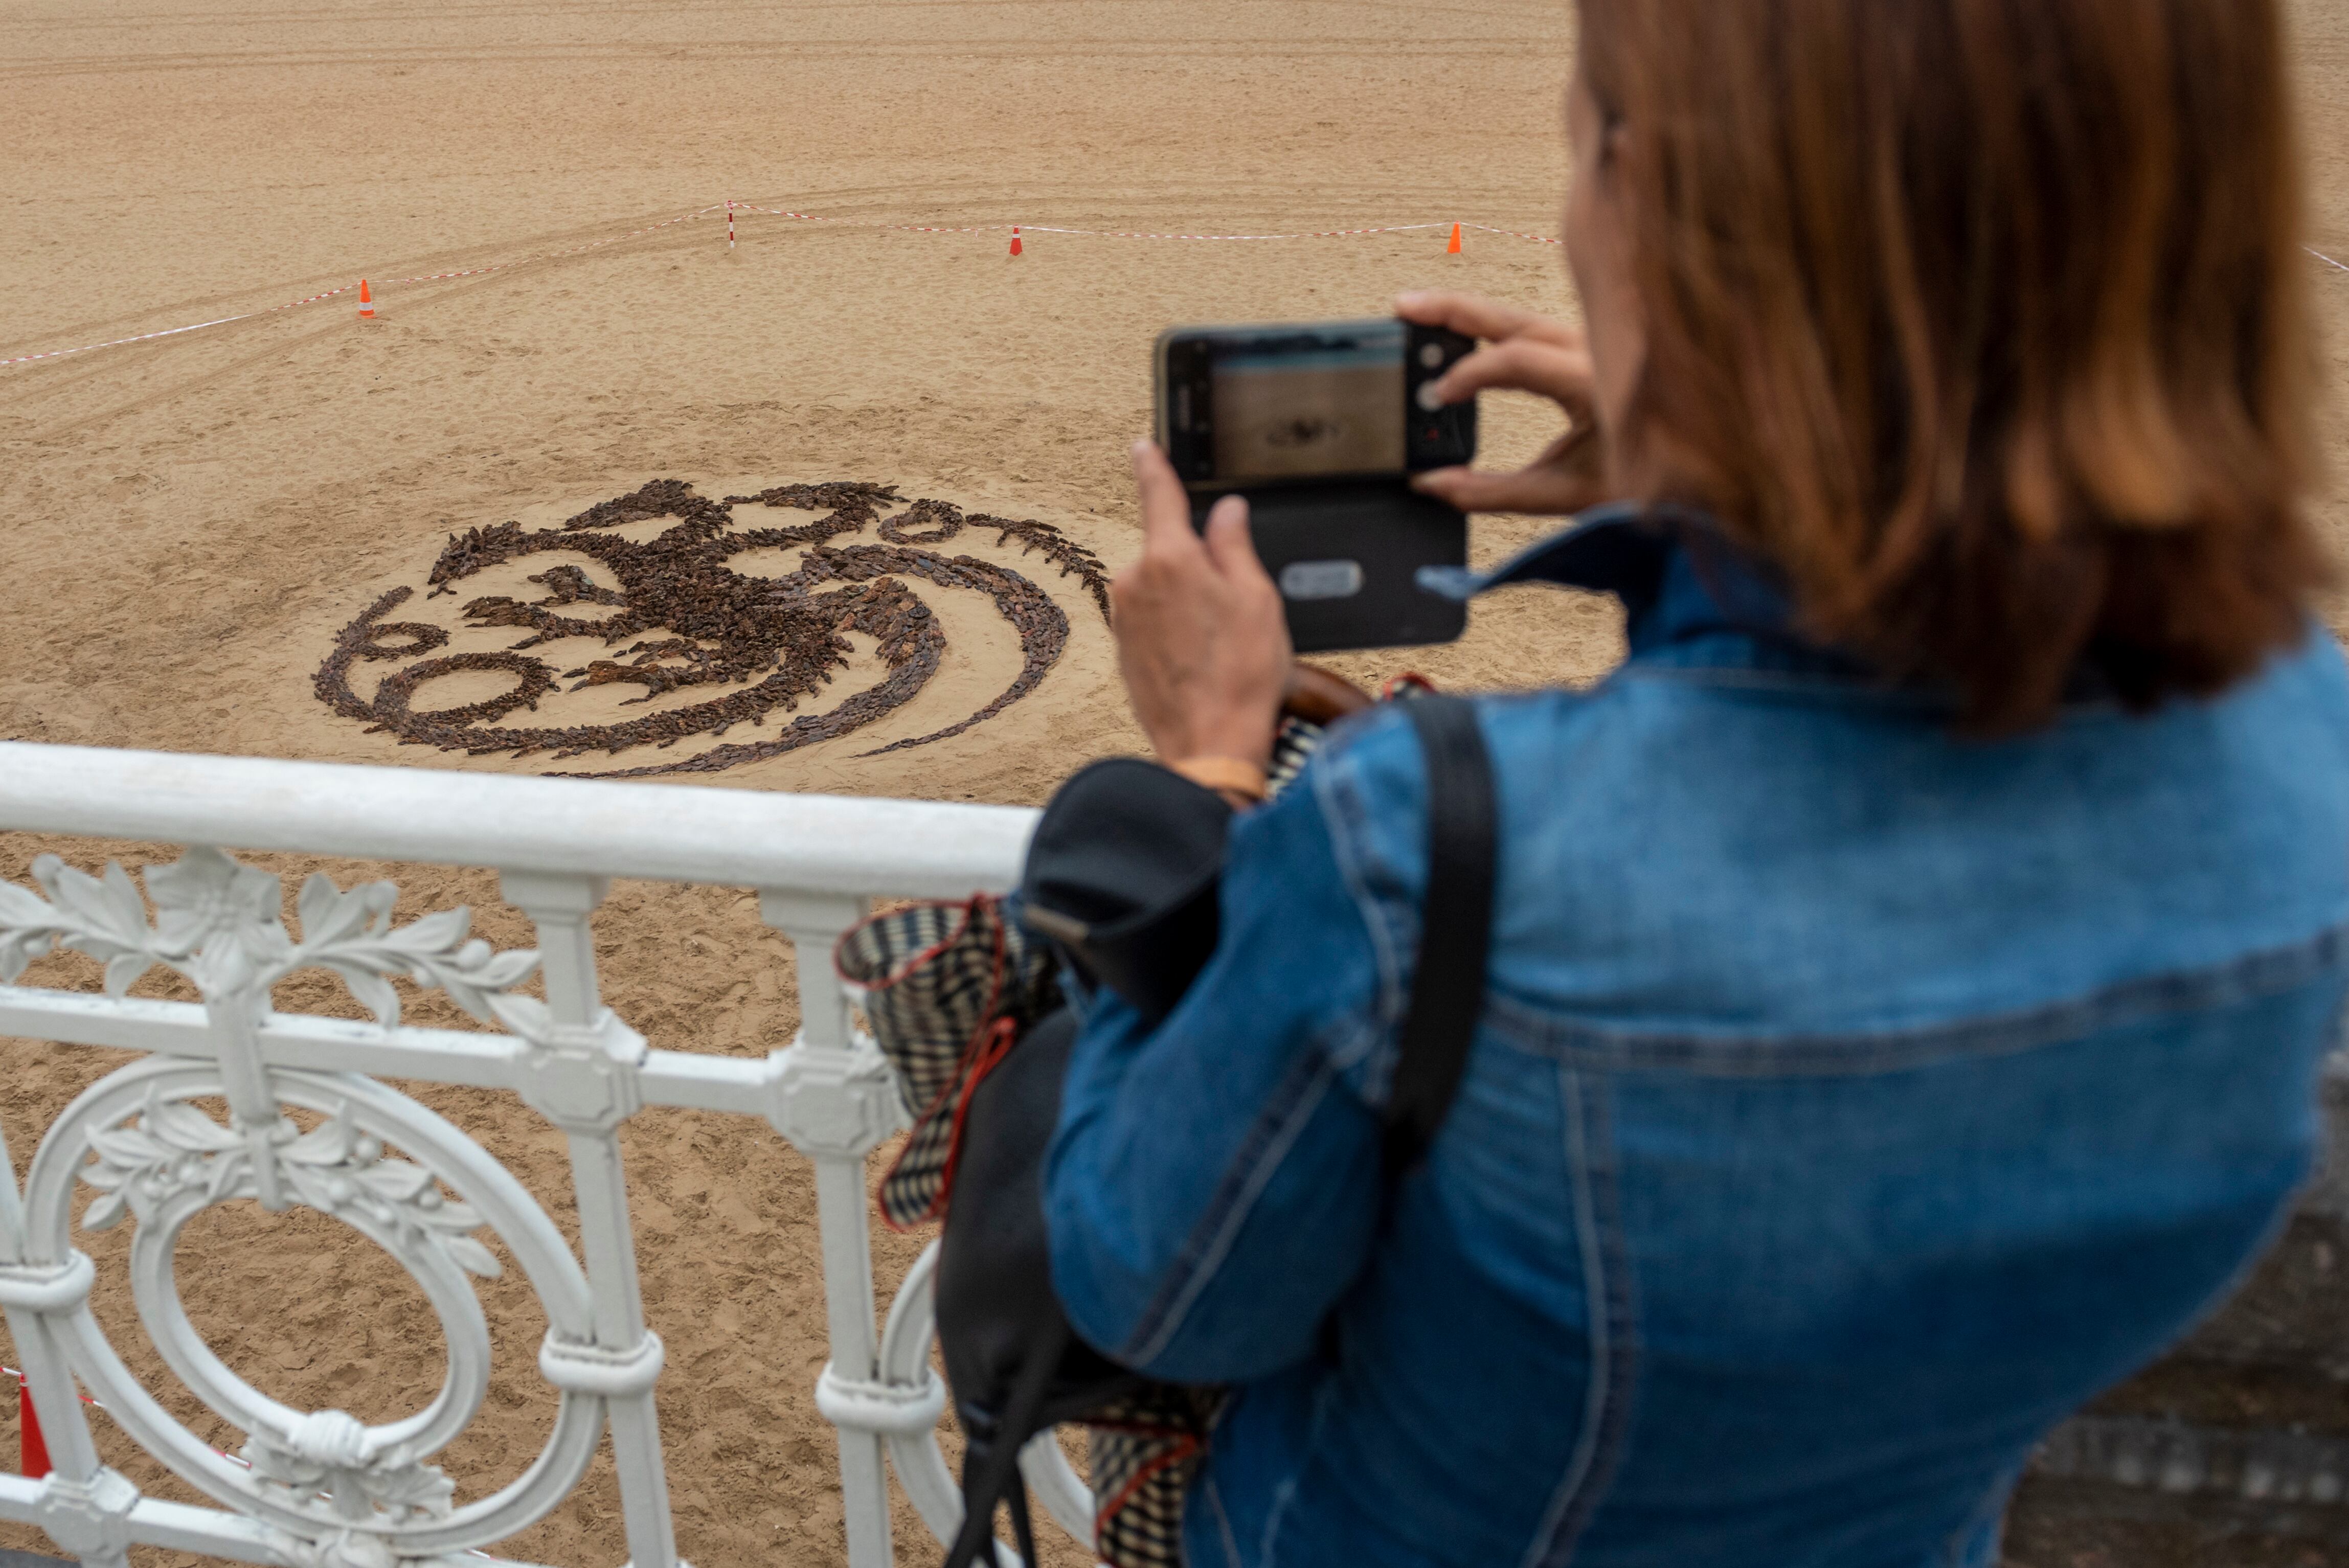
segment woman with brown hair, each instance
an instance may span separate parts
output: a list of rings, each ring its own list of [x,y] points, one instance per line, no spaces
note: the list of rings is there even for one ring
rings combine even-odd
[[[1476,705],[1497,784],[1502,857],[1484,1010],[1461,1091],[1423,1162],[1382,1191],[1379,1125],[1422,934],[1428,792],[1411,728],[1391,711],[1347,728],[1289,789],[1232,824],[1215,958],[1163,1019],[1101,995],[1074,1048],[1046,1183],[1055,1284],[1079,1332],[1117,1359],[1169,1377],[1238,1384],[1189,1498],[1183,1539],[1195,1564],[1989,1564],[2013,1479],[2048,1428],[2182,1333],[2259,1251],[2311,1164],[2315,1078],[2340,1016],[2349,923],[2349,682],[2308,604],[2323,566],[2302,515],[2310,368],[2294,158],[2273,0],[1582,0],[1568,247],[1585,330],[1459,295],[1407,296],[1402,313],[1488,338],[1443,389],[1518,388],[1556,399],[1568,428],[1520,473],[1438,472],[1424,485],[1464,507],[1582,516],[1479,584],[1566,582],[1623,598],[1630,655],[1595,690],[1494,696]],[[1174,475],[1138,447],[1146,545],[1116,585],[1123,665],[1136,711],[1164,760],[1250,795],[1290,661],[1278,599],[1231,502],[1195,537]]]

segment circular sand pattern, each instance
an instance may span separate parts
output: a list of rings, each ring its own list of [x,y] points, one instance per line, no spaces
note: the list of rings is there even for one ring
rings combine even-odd
[[[386,619],[415,592],[394,587],[344,629],[313,681],[317,696],[336,712],[411,742],[476,755],[550,753],[554,760],[724,735],[736,724],[759,727],[817,694],[851,658],[850,631],[874,637],[887,676],[823,712],[792,717],[771,738],[715,747],[685,760],[600,771],[592,777],[630,777],[722,769],[853,732],[909,701],[937,670],[946,634],[908,579],[986,593],[1019,634],[1023,660],[1016,678],[988,704],[950,727],[877,748],[873,756],[954,736],[991,717],[1032,690],[1065,648],[1070,624],[1054,600],[1027,576],[984,560],[931,551],[968,529],[995,530],[999,545],[1014,539],[1081,582],[1106,621],[1108,575],[1093,553],[1047,523],[965,513],[947,501],[901,499],[894,487],[851,481],[786,485],[716,502],[678,480],[660,480],[571,517],[557,528],[526,531],[514,521],[452,535],[429,574],[431,594],[451,593],[479,571],[538,552],[585,553],[610,571],[622,586],[605,589],[575,564],[557,563],[527,580],[547,591],[534,601],[484,595],[463,603],[462,614],[474,627],[514,626],[531,634],[507,650],[426,656],[383,678],[370,701],[353,689],[352,670],[360,662],[417,659],[447,645],[450,634],[429,624]],[[683,687],[716,687],[709,700],[616,723],[525,728],[502,724],[569,680],[572,689],[618,682],[643,686],[642,702]],[[425,681],[460,671],[499,671],[513,677],[505,692],[460,707],[417,711],[410,701]],[[560,673],[528,649],[571,636],[596,636],[619,655]],[[777,576],[749,575],[728,563],[743,551],[804,546],[798,571]],[[800,526],[735,529],[732,508],[753,504],[826,512]],[[619,525],[673,515],[677,523],[643,542],[612,531]],[[833,543],[871,528],[882,542]]]

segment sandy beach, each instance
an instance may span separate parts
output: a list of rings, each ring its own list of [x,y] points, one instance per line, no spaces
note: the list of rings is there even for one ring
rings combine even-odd
[[[934,671],[867,722],[685,780],[718,787],[1036,804],[1083,761],[1138,748],[1100,607],[1035,540],[1061,539],[1114,569],[1135,546],[1125,446],[1149,426],[1149,345],[1167,323],[1381,314],[1397,290],[1440,284],[1572,314],[1558,234],[1572,9],[1561,0],[348,0],[335,5],[190,0],[10,0],[0,14],[0,496],[10,590],[0,603],[0,738],[511,772],[673,766],[823,714],[891,676],[886,636],[852,625],[820,688],[750,726],[569,758],[407,744],[322,701],[316,676],[347,628],[396,589],[413,652],[354,666],[359,692],[417,659],[509,650],[523,634],[464,613],[476,595],[541,600],[552,565],[608,593],[611,562],[560,547],[490,564],[436,597],[432,573],[453,538],[510,523],[534,533],[667,479],[709,500],[843,480],[895,490],[838,543],[957,556],[1021,577],[1066,625],[1030,689],[955,735],[874,753],[960,724],[1010,687],[1034,647],[999,596],[891,567],[944,636]],[[661,1398],[681,1552],[702,1568],[843,1560],[833,1448],[809,1393],[825,1353],[808,1167],[753,1119],[648,1111],[626,1134],[648,1314],[669,1349]],[[191,1305],[221,1355],[277,1398],[384,1418],[431,1398],[440,1336],[413,1284],[360,1239],[313,1213],[273,1219],[242,1205],[198,1223],[181,1253]],[[606,999],[657,1047],[760,1054],[786,1043],[797,1018],[789,951],[741,891],[622,884],[597,919]],[[2291,7],[2313,181],[2310,280],[2325,333],[2325,447],[2336,475],[2349,457],[2349,7],[2304,0]],[[1610,603],[1530,589],[1489,601],[1458,645],[1331,661],[1367,683],[1407,668],[1468,687],[1588,681],[1619,653]],[[533,1457],[554,1407],[533,1361],[544,1319],[514,1273],[483,1290],[501,1358],[489,1408],[441,1460],[467,1497],[505,1481]],[[493,1149],[570,1224],[561,1139],[512,1099],[425,1087],[413,1091]],[[0,1117],[20,1174],[48,1120],[120,1056],[11,1040]],[[492,941],[529,944],[490,873],[253,856],[293,885],[310,870],[398,880],[406,913],[470,903]],[[573,1500],[501,1551],[547,1563],[620,1563],[617,1494],[605,1459]],[[709,702],[713,689],[610,682],[556,691],[492,725],[605,726]],[[157,1396],[191,1416],[119,1291],[122,1234],[96,1236],[101,1315]],[[0,833],[0,876],[50,851],[85,868],[171,859],[171,850]],[[1486,462],[1521,461],[1555,432],[1530,399],[1490,397],[1483,409]],[[495,707],[513,675],[475,666],[419,683],[415,710]],[[156,1494],[200,1501],[98,1418],[109,1460]],[[837,509],[741,502],[727,529],[804,529]],[[913,500],[1045,531],[968,526],[917,543]],[[781,578],[806,566],[805,543],[745,545],[732,570]],[[313,975],[280,989],[278,1006],[357,1014],[339,986]],[[1494,560],[1547,525],[1480,517],[1474,553]],[[70,956],[36,965],[27,983],[94,987],[97,965]],[[546,645],[560,670],[614,655],[594,636]],[[2333,484],[2316,510],[2331,538],[2349,542],[2349,502]],[[894,1284],[921,1238],[881,1238],[882,1284]],[[675,516],[626,521],[614,537],[657,542]],[[901,1505],[898,1551],[923,1560],[927,1538]],[[5,1527],[0,1544],[47,1550],[37,1532]],[[412,1021],[467,1026],[430,998]]]

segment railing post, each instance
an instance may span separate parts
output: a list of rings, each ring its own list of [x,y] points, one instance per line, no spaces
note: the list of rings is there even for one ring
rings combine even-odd
[[[0,1132],[0,1301],[46,1440],[52,1468],[43,1485],[38,1509],[41,1527],[59,1547],[71,1553],[88,1568],[128,1568],[129,1515],[140,1496],[129,1480],[100,1464],[80,1405],[78,1387],[65,1351],[60,1322],[81,1309],[94,1280],[94,1266],[88,1255],[75,1249],[60,1261],[27,1259],[26,1212],[4,1137]]]
[[[760,893],[762,919],[789,936],[794,945],[802,1021],[799,1037],[777,1055],[772,1125],[815,1164],[831,1358],[816,1386],[816,1404],[837,1429],[849,1568],[890,1568],[893,1558],[881,1422],[888,1420],[886,1391],[878,1391],[874,1309],[864,1157],[904,1120],[895,1078],[875,1048],[850,1033],[847,997],[832,966],[832,949],[841,934],[864,915],[867,902],[858,897],[766,889]]]
[[[524,1099],[566,1133],[589,1284],[595,1341],[591,1347],[568,1345],[551,1336],[541,1353],[541,1371],[558,1387],[605,1399],[632,1568],[677,1568],[678,1562],[653,1386],[664,1358],[661,1343],[645,1326],[617,1128],[643,1104],[636,1073],[647,1056],[646,1041],[601,1003],[589,917],[609,891],[604,877],[508,872],[502,878],[502,895],[534,922],[546,988],[548,1024],[530,1040],[533,1052],[520,1090]]]

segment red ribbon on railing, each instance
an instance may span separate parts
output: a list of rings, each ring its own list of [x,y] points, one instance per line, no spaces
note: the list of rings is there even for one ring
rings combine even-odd
[[[31,1480],[47,1476],[52,1467],[28,1384],[20,1383],[20,1473]]]

